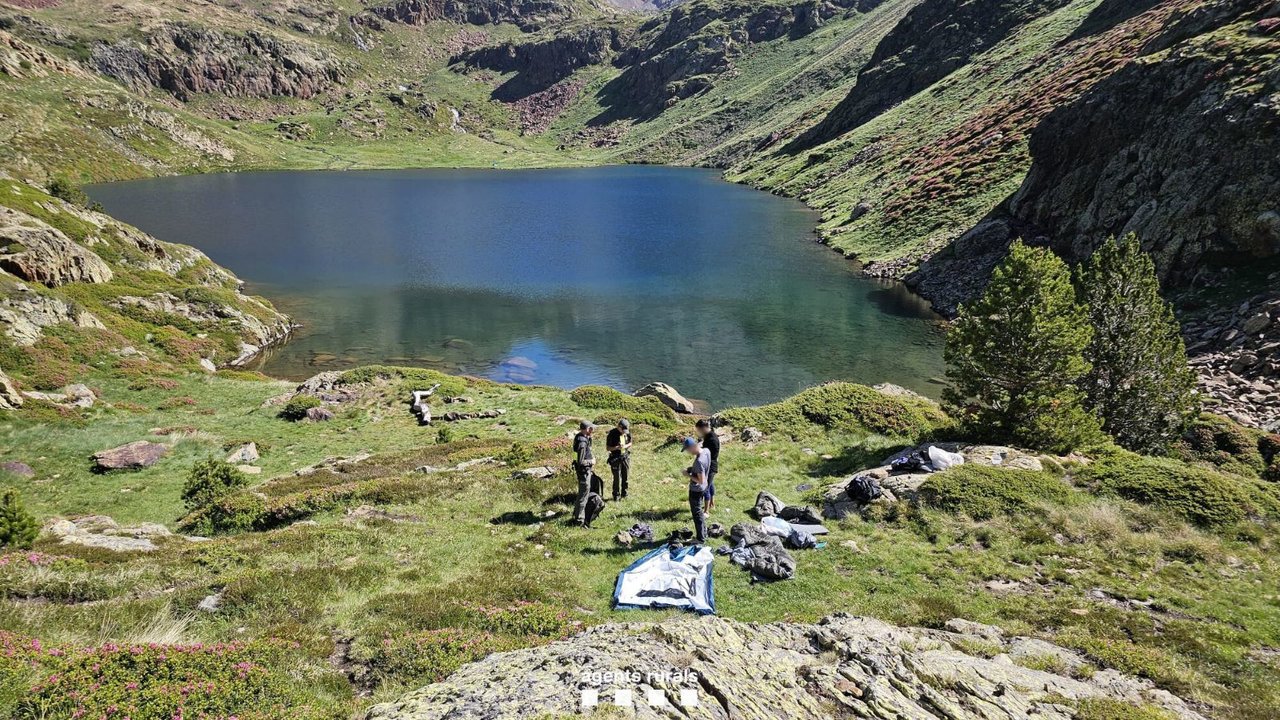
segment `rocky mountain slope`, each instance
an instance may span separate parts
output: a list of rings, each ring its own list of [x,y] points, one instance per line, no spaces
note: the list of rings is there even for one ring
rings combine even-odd
[[[603,625],[571,639],[537,649],[492,655],[453,674],[446,680],[369,711],[369,720],[503,719],[578,712],[584,690],[596,691],[601,707],[615,703],[619,691],[631,693],[633,717],[648,719],[675,717],[757,719],[855,717],[871,718],[928,717],[1004,720],[1029,717],[1060,720],[1076,717],[1078,706],[1107,701],[1159,709],[1170,719],[1201,720],[1202,716],[1180,700],[1139,680],[1108,670],[1080,680],[1065,674],[1086,662],[1073,652],[1033,638],[1006,637],[1001,629],[953,619],[946,631],[902,628],[867,618],[834,615],[815,624],[746,624],[714,618],[651,624]],[[1017,664],[1054,657],[1060,672],[1031,669]],[[981,645],[994,657],[978,657],[965,649]],[[690,673],[671,677],[673,668]]]
[[[636,10],[582,0],[404,0],[372,3],[320,0],[217,1],[195,10],[173,0],[111,4],[64,0],[56,3],[0,3],[0,110],[7,133],[0,164],[18,178],[42,185],[61,173],[83,180],[246,167],[369,167],[408,164],[509,166],[636,161],[709,165],[725,168],[729,178],[798,197],[821,211],[826,242],[863,261],[869,274],[904,279],[945,314],[978,291],[1014,237],[1050,245],[1077,261],[1111,233],[1138,232],[1174,295],[1210,290],[1199,302],[1235,304],[1254,292],[1277,266],[1280,233],[1272,187],[1280,174],[1275,143],[1280,11],[1270,0],[827,0],[697,0]]]

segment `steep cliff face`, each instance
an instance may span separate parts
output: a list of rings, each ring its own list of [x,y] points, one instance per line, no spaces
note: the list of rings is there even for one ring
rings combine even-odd
[[[432,21],[444,20],[475,25],[489,25],[503,23],[514,24],[526,30],[534,30],[545,26],[552,22],[570,17],[575,13],[575,5],[568,0],[397,0],[391,4],[377,5],[365,11],[370,15],[387,21],[413,25],[423,25]]]
[[[1057,253],[1076,261],[1088,256],[1107,236],[1136,232],[1170,285],[1189,283],[1206,261],[1239,265],[1280,253],[1280,38],[1280,6],[1265,0],[1235,0],[1208,4],[1173,25],[1149,45],[1149,56],[1120,70],[1077,101],[1051,112],[1031,136],[1032,168],[1010,205],[1010,214],[1031,233],[1048,237]]]
[[[208,93],[239,97],[289,96],[306,99],[321,93],[344,80],[345,73],[343,63],[319,47],[305,42],[256,31],[241,33],[221,31],[187,23],[167,22],[148,32],[143,43],[127,40],[95,46],[89,63],[100,72],[138,90],[151,86],[165,90],[183,101],[196,94]]]
[[[1007,38],[1012,30],[1030,20],[1067,5],[1069,0],[926,0],[908,14],[879,44],[866,66],[860,70],[853,90],[821,122],[791,145],[791,149],[798,150],[826,142],[866,122],[893,105],[912,96],[965,65],[975,56]]]

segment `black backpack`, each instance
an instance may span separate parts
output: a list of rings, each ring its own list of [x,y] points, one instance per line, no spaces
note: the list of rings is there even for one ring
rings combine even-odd
[[[869,475],[860,475],[854,477],[847,486],[846,491],[850,498],[859,503],[865,505],[882,496],[883,492],[877,480]]]
[[[590,477],[589,488],[589,493],[591,493],[603,496],[604,492],[604,481],[600,476],[593,472]]]
[[[605,503],[602,496],[599,493],[593,492],[588,494],[586,502],[584,523],[588,528],[598,518],[604,508]]]

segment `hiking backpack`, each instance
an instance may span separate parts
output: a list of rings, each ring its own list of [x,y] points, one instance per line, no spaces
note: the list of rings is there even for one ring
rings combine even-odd
[[[883,492],[877,480],[869,475],[857,475],[849,482],[846,491],[850,498],[859,503],[865,505],[880,497]]]
[[[589,527],[600,515],[604,507],[604,501],[602,496],[598,493],[593,492],[588,494],[585,509],[584,524]]]

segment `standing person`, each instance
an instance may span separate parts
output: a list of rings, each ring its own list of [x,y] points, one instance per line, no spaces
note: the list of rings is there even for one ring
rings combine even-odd
[[[707,483],[710,472],[710,455],[708,451],[702,448],[701,444],[696,438],[688,437],[683,442],[684,451],[695,457],[693,463],[686,471],[689,477],[689,500],[697,541],[702,544],[706,539],[706,523],[704,509],[707,487]]]
[[[590,492],[592,470],[595,462],[592,449],[592,437],[594,430],[594,424],[584,419],[580,423],[580,431],[574,436],[573,446],[575,457],[573,464],[578,484],[577,497],[573,521],[581,526],[586,528],[586,514],[587,498]]]
[[[696,422],[696,430],[701,439],[702,446],[709,454],[710,458],[709,471],[707,481],[706,504],[706,510],[709,514],[714,507],[715,491],[715,479],[718,472],[718,459],[721,445],[718,436],[714,431],[709,420],[701,419]]]
[[[628,496],[628,489],[630,462],[630,451],[632,443],[632,438],[629,428],[629,420],[623,418],[618,421],[617,426],[608,433],[606,441],[606,446],[609,453],[608,460],[613,475],[612,497],[615,502]]]

